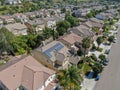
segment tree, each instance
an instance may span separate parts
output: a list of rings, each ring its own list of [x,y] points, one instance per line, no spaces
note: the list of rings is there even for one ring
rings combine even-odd
[[[67,20],[71,25],[71,27],[78,26],[79,24],[79,20],[77,18],[70,15],[66,15],[65,20]]]
[[[5,28],[1,28],[0,31],[0,54],[3,52],[8,52],[10,54],[14,55],[13,48],[11,44],[11,40],[13,40],[14,39],[14,35]]]
[[[51,28],[45,27],[45,29],[43,29],[43,33],[42,33],[44,38],[47,39],[51,37],[52,35],[53,30]]]
[[[92,9],[94,10],[89,11],[91,12],[86,15],[89,19],[90,18],[94,17],[97,13],[99,11]]]
[[[100,35],[100,37],[98,37],[96,41],[97,41],[98,47],[98,49],[100,45],[103,41],[103,39]]]
[[[114,25],[115,23],[113,19],[112,18],[109,22],[110,25]]]
[[[51,17],[53,15],[55,15],[55,13],[56,12],[52,11],[50,13]]]
[[[108,40],[111,44],[113,42],[115,37],[113,36],[109,36],[108,39]]]
[[[64,90],[74,90],[76,86],[77,87],[79,88],[80,83],[82,80],[81,76],[80,75],[79,69],[74,66],[72,66],[67,69],[63,70],[61,70],[57,75],[57,77],[60,83],[60,85],[64,87]]]
[[[101,64],[97,62],[94,62],[96,63],[92,66],[93,72],[94,70],[95,75],[97,75],[103,71],[103,67],[102,64]]]
[[[62,8],[61,11],[61,13],[65,13],[66,12],[66,8]]]
[[[100,54],[99,57],[103,62],[106,58],[106,56],[102,54]]]
[[[97,27],[93,27],[92,29],[97,35],[99,32],[99,28]]]
[[[82,59],[85,64],[87,62],[89,65],[91,63],[92,59],[91,57],[85,56],[87,57],[83,57]]]
[[[84,56],[85,58],[86,50],[90,48],[91,43],[91,39],[88,37],[87,37],[83,39],[82,42],[82,46],[84,49]]]
[[[99,61],[103,64],[106,58],[106,56],[102,54],[100,54],[99,57],[101,61]]]
[[[26,35],[28,36],[23,36],[23,39],[26,39],[26,42],[27,46],[31,48],[32,49],[36,48],[37,47],[41,44],[41,39],[39,39],[37,35],[31,34]]]
[[[62,35],[67,32],[67,29],[71,26],[69,22],[65,20],[61,21],[60,20],[57,24],[57,28],[56,29],[59,35]]]
[[[14,39],[13,39],[11,44],[14,50],[14,51],[17,55],[21,55],[22,54],[27,53],[27,50],[29,52],[31,48],[30,49],[26,43],[28,41],[21,36],[18,36]]]

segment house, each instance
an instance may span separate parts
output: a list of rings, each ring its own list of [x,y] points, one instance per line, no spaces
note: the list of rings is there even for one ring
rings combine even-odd
[[[4,65],[0,67],[0,89],[3,90],[55,90],[57,83],[55,83],[55,71],[52,70],[46,67],[41,64],[31,56],[21,55],[23,56],[18,56],[14,57],[8,62]],[[50,89],[47,89],[48,88]]]
[[[22,3],[23,0],[5,0],[5,4],[18,4]]]
[[[60,42],[58,41],[52,41],[52,42],[44,46],[40,47],[33,51],[32,55],[38,60],[42,61],[41,62],[51,66],[52,67],[58,69],[64,69],[68,67],[68,62],[69,64],[68,59],[69,61],[69,57],[70,53],[69,55],[69,49],[64,45]]]
[[[0,19],[3,20],[3,21],[5,24],[14,23],[15,21],[13,17],[8,15],[2,15],[4,16],[0,16]]]
[[[15,24],[11,24],[5,25],[6,30],[7,29],[15,35],[17,36],[20,35],[27,35],[27,28],[24,24],[18,23],[13,23]]]
[[[47,17],[49,18],[44,18],[45,23],[46,21],[46,25],[48,28],[52,28],[56,27],[56,20],[53,18],[51,18]]]
[[[115,9],[110,9],[105,12],[108,13],[109,13],[113,15],[114,16],[115,16],[120,13]]]
[[[79,26],[69,29],[68,32],[69,33],[73,32],[74,33],[78,35],[79,35],[79,36],[84,38],[85,37],[90,37],[93,41],[95,38],[95,33],[92,32],[91,28],[90,28],[85,25],[79,25]]]
[[[94,28],[98,28],[99,30],[100,31],[96,33],[98,34],[102,34],[100,33],[104,30],[102,29],[104,25],[104,22],[101,20],[94,18],[90,18],[89,20],[83,23],[80,24],[87,26],[89,28],[93,29]]]
[[[85,17],[89,12],[90,14],[90,10],[92,10],[87,8],[85,9],[79,9],[73,12],[73,15],[76,17]]]
[[[100,20],[106,20],[114,18],[113,17],[113,15],[109,13],[99,13],[101,14],[97,14],[95,17]]]
[[[97,10],[101,10],[105,9],[105,6],[97,5],[99,6],[93,6],[92,9]]]
[[[96,18],[90,18],[89,21],[92,25],[92,27],[99,27],[97,28],[102,29],[103,25],[104,25],[104,21],[100,20]]]
[[[17,13],[13,15],[13,17],[16,21],[20,21],[19,20],[24,23],[25,22],[29,21],[28,20],[28,19],[25,14],[21,13]]]
[[[83,38],[84,37],[81,37],[74,33],[70,33],[70,34],[65,35],[59,38],[58,40],[68,47],[68,48],[72,49],[71,48],[77,49],[78,51],[78,49],[75,45],[76,41],[77,42],[81,43]]]
[[[32,19],[36,18],[36,14],[33,12],[26,12],[25,14],[29,19],[34,20]]]
[[[30,20],[27,22],[31,27],[34,26],[35,26],[35,30],[34,30],[37,35],[38,33],[42,32],[46,25],[46,24],[44,20],[40,18],[36,18],[38,19]]]

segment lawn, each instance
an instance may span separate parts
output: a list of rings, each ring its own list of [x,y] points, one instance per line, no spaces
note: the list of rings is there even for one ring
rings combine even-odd
[[[82,71],[83,77],[87,72],[91,71],[92,68],[86,63],[82,64],[84,63],[80,64],[79,64],[78,68],[80,68],[81,73]]]

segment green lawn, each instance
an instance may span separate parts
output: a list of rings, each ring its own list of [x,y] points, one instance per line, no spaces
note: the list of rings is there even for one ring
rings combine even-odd
[[[85,63],[83,64],[79,64],[78,68],[80,68],[80,70],[84,76],[87,72],[91,71],[92,68],[87,64]]]

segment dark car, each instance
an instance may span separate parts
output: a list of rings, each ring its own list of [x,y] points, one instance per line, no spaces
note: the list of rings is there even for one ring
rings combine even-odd
[[[97,75],[95,79],[95,81],[98,81],[100,79],[100,75]]]

